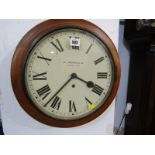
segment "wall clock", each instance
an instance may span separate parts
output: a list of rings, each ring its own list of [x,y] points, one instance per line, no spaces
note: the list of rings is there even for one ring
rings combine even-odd
[[[72,127],[82,125],[96,118],[104,112],[112,102],[116,94],[120,78],[120,65],[118,55],[115,46],[107,35],[97,26],[85,20],[47,20],[30,30],[21,40],[16,48],[12,61],[11,73],[12,87],[16,97],[19,103],[28,114],[37,120],[48,125],[59,127]]]

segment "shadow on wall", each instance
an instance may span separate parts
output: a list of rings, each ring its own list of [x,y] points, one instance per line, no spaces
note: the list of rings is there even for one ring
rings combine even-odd
[[[3,133],[2,122],[0,120],[0,135],[1,135],[5,134]]]

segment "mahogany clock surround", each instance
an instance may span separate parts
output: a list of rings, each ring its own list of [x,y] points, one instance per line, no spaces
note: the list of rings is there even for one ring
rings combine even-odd
[[[39,121],[45,124],[58,127],[73,127],[85,124],[93,120],[103,113],[109,106],[112,102],[114,98],[116,95],[119,84],[121,71],[120,68],[120,64],[117,51],[114,45],[109,37],[100,28],[93,24],[87,21],[83,20],[72,20],[65,19],[63,20],[48,20],[36,26],[29,31],[21,40],[16,48],[12,61],[11,71],[11,75],[12,87],[15,95],[19,103],[26,112],[34,118]],[[109,96],[108,97],[102,106],[95,111],[89,115],[79,119],[73,120],[64,120],[53,118],[45,114],[37,108],[36,107],[32,102],[27,93],[24,80],[25,71],[24,71],[27,58],[33,47],[41,38],[49,33],[59,29],[65,28],[76,28],[84,30],[89,32],[96,36],[98,38],[105,44],[109,51],[113,60],[114,66],[115,75],[114,79],[115,78],[112,89]]]

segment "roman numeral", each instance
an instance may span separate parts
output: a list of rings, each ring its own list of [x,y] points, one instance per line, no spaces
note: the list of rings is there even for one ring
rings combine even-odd
[[[76,108],[74,101],[69,100],[69,112],[76,112],[77,111]]]
[[[56,43],[52,42],[51,43],[59,52],[63,52],[64,50],[61,44],[60,45],[60,41],[57,39],[56,38]]]
[[[91,43],[86,52],[87,55],[88,53],[92,47],[93,43],[92,45]]]
[[[89,99],[85,97],[85,100],[88,102],[86,103],[93,104]]]
[[[42,53],[40,51],[40,55],[42,56],[37,56],[38,59],[46,60],[44,61],[48,64],[46,65],[49,65],[49,63],[52,59],[44,57]]]
[[[98,72],[97,74],[97,78],[107,78],[108,73],[106,72]]]
[[[100,58],[94,61],[95,65],[96,65],[104,60],[104,57],[100,57]]]
[[[49,95],[51,90],[49,86],[47,85],[44,86],[37,90],[38,95],[41,97],[42,97],[43,100]]]
[[[104,89],[96,84],[95,84],[93,89],[92,90],[93,92],[99,95],[101,95]]]
[[[47,79],[46,75],[47,77],[47,72],[44,72],[39,74],[33,75],[33,80],[47,80]]]
[[[52,107],[54,109],[55,109],[59,110],[61,102],[61,101],[60,97],[56,96],[53,101],[51,105],[49,106]]]

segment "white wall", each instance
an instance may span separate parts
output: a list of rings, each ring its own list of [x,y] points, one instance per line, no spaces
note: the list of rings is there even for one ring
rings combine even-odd
[[[103,114],[93,121],[85,125],[77,127],[71,128],[58,128],[45,125],[37,121],[32,118],[21,108],[14,95],[11,85],[10,72],[11,60],[16,46],[19,41],[28,30],[43,20],[0,20],[0,89],[2,93],[0,99],[0,103],[2,119],[4,133],[7,134],[113,134],[114,120],[114,114],[115,100],[111,105]],[[118,45],[118,32],[119,20],[89,20],[92,22],[101,27],[110,37],[113,41],[117,48]]]
[[[126,109],[127,92],[128,82],[129,66],[129,61],[130,57],[128,49],[125,47],[124,40],[124,25],[120,25],[119,28],[119,44],[118,48],[120,60],[121,66],[121,78],[119,87],[117,95],[115,110],[115,121],[114,125],[115,130],[118,130],[118,128],[121,122],[122,116],[123,118],[125,107]],[[124,119],[120,128],[120,134],[123,134],[124,131],[125,121]]]

